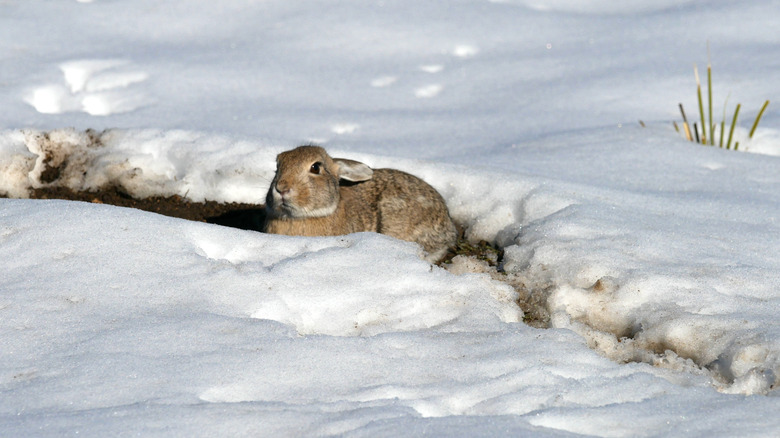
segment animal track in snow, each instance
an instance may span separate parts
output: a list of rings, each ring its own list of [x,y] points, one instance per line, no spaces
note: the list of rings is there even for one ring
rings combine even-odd
[[[437,83],[420,86],[414,89],[414,95],[418,98],[432,98],[438,96],[444,89],[444,85]],[[464,45],[456,45],[449,51],[445,52],[447,55],[462,59],[470,58],[479,53],[479,49],[473,45]],[[370,83],[371,86],[377,88],[387,87],[394,84],[399,80],[399,76],[389,75],[375,77]],[[430,74],[434,74],[441,73],[445,68],[445,64],[432,63],[430,64],[423,64],[418,66],[419,71]]]
[[[725,166],[724,164],[715,162],[708,162],[701,166],[705,168],[712,171],[723,169]]]
[[[415,89],[415,96],[419,98],[431,98],[436,96],[442,92],[443,86],[439,84],[431,84]]]
[[[429,65],[423,65],[419,67],[423,72],[434,74],[443,71],[444,67],[443,65],[437,64],[431,64]]]
[[[471,45],[457,45],[453,50],[452,54],[459,58],[469,58],[475,56],[479,51],[478,47]]]
[[[335,133],[340,135],[353,133],[359,128],[359,124],[347,123],[340,123],[342,124],[337,124],[331,127],[331,131]]]
[[[394,76],[383,76],[373,79],[370,83],[372,87],[380,88],[390,86],[398,80],[398,77]]]
[[[63,83],[47,84],[35,88],[24,100],[34,107],[38,112],[46,114],[81,111],[91,115],[101,116],[132,111],[146,104],[148,99],[144,92],[133,90],[132,86],[148,79],[148,75],[145,71],[134,70],[128,60],[81,60],[68,62],[58,65],[63,74]]]

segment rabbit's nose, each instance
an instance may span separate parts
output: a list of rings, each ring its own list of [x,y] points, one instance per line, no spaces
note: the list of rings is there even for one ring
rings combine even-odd
[[[285,184],[277,183],[275,187],[275,189],[279,194],[283,196],[289,193],[290,191],[290,187]]]

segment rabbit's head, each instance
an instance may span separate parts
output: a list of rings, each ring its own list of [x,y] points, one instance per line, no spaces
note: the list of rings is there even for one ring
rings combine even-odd
[[[340,199],[339,190],[339,179],[356,182],[368,180],[374,175],[372,169],[364,164],[356,161],[331,158],[323,148],[315,146],[301,146],[295,149],[277,155],[277,169],[266,198],[266,206],[268,213],[275,217],[308,218],[328,216],[336,210]]]

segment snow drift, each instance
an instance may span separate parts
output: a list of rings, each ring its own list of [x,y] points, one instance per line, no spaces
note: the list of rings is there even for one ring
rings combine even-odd
[[[278,260],[261,262],[263,281],[269,290],[296,290],[295,295],[267,293],[248,315],[292,325],[299,334],[370,335],[396,330],[412,330],[449,325],[453,320],[468,319],[470,327],[494,321],[517,322],[523,316],[515,301],[533,302],[550,327],[568,328],[582,335],[591,347],[619,363],[639,362],[705,376],[721,391],[765,394],[777,384],[780,373],[778,355],[779,328],[765,302],[775,300],[777,277],[770,272],[780,260],[768,254],[755,255],[752,248],[768,244],[780,247],[777,233],[765,211],[772,207],[773,194],[740,207],[750,233],[737,249],[725,244],[735,231],[717,221],[721,207],[694,191],[707,184],[725,196],[729,191],[714,178],[674,192],[577,187],[568,182],[547,187],[534,177],[495,178],[494,172],[400,161],[401,167],[427,178],[443,193],[456,219],[465,227],[468,238],[493,241],[505,246],[504,275],[495,274],[480,287],[446,287],[451,277],[436,269],[440,280],[420,281],[415,273],[431,271],[424,263],[399,257],[366,259],[367,254],[381,254],[387,239],[340,239],[335,247],[309,247],[309,239],[294,239],[315,253],[297,258],[300,248],[285,253],[290,259],[277,267]],[[73,130],[4,132],[6,170],[2,188],[9,195],[23,196],[29,188],[60,184],[77,191],[90,191],[112,184],[134,197],[179,195],[195,200],[258,202],[267,189],[277,148],[188,132],[133,131],[79,132]],[[196,252],[210,259],[244,262],[243,256],[256,252],[269,256],[266,248],[235,250],[217,238],[201,235]],[[338,268],[329,274],[326,291],[319,276],[306,276],[332,264],[332,251],[340,253]],[[718,264],[718,253],[742,260],[741,264]],[[387,165],[389,158],[361,156],[366,162]],[[293,279],[293,283],[274,286],[276,277]],[[361,266],[361,274],[345,270],[344,266]],[[471,267],[456,272],[478,272],[486,269]],[[756,318],[744,321],[743,312]],[[273,236],[257,236],[266,239],[286,239]],[[706,169],[724,166],[708,163]]]

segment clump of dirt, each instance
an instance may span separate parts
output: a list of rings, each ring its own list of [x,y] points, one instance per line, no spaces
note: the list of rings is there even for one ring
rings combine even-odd
[[[36,134],[30,134],[39,136],[36,140],[41,146],[41,150],[44,154],[42,162],[43,168],[38,178],[41,183],[48,184],[52,183],[60,178],[62,170],[66,168],[71,154],[70,148],[63,145],[62,139],[51,139],[51,132],[43,132]],[[82,136],[86,137],[86,142],[87,148],[98,148],[103,146],[101,138],[103,134],[92,129],[88,129],[83,132]]]
[[[485,262],[490,266],[495,267],[499,267],[503,260],[503,249],[497,247],[486,241],[482,240],[475,244],[473,244],[466,240],[462,231],[460,231],[458,241],[455,248],[451,250],[441,263],[451,263],[452,259],[457,256],[461,256],[472,257]]]
[[[464,272],[481,273],[487,274],[494,280],[509,284],[518,292],[517,304],[524,313],[523,321],[530,326],[537,328],[548,328],[550,324],[550,316],[546,301],[550,290],[543,290],[535,291],[526,286],[527,282],[520,275],[513,273],[507,273],[504,269],[503,264],[504,250],[484,240],[480,241],[475,244],[471,243],[466,239],[462,230],[460,230],[458,241],[455,248],[439,264],[456,274]],[[461,267],[452,268],[453,265],[461,265]]]
[[[44,169],[41,173],[39,179],[42,182],[47,184],[52,182],[59,178],[60,175],[61,165],[53,165],[54,157],[51,155],[46,155],[43,161]],[[62,165],[66,164],[63,161]]]

